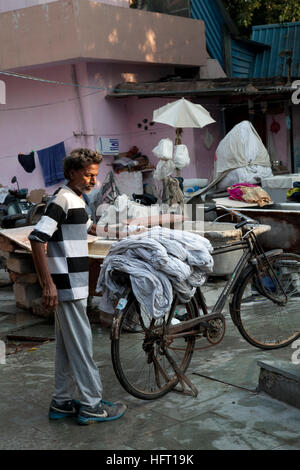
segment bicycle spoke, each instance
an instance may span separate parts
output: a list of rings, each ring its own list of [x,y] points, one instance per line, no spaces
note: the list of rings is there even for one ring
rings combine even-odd
[[[255,270],[251,271],[245,280],[237,293],[233,302],[235,310],[233,314],[237,319],[237,325],[242,335],[253,345],[265,349],[270,349],[282,347],[289,344],[300,335],[300,257],[293,254],[281,254],[276,256],[270,256],[271,270],[265,267],[261,280],[263,286],[258,282]],[[276,274],[276,279],[273,274],[273,270]]]
[[[192,355],[195,338],[176,338],[172,341],[168,340],[168,344],[165,344],[164,337],[168,330],[168,324],[172,324],[174,313],[174,308],[164,318],[156,319],[145,316],[142,309],[135,300],[134,304],[123,313],[119,327],[118,340],[112,340],[112,356],[115,372],[121,383],[128,392],[141,399],[152,399],[165,394],[177,384],[178,378],[173,366],[166,356],[166,350],[172,356],[172,360],[177,364],[178,369],[183,371],[187,368]],[[192,318],[195,310],[188,304],[186,310],[188,318]],[[169,348],[178,347],[179,351],[174,351]]]

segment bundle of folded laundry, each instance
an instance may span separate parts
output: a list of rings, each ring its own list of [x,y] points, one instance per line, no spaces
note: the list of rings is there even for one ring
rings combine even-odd
[[[97,284],[96,291],[102,295],[99,305],[100,309],[112,312],[114,303],[124,290],[124,286],[117,284],[115,278],[112,274],[115,270],[129,274],[134,295],[149,317],[160,318],[170,310],[175,292],[178,296],[180,302],[185,303],[189,301],[195,293],[196,287],[204,283],[208,273],[212,272],[213,268],[212,245],[206,238],[193,233],[156,226],[139,234],[130,236],[112,244],[109,252],[103,262]]]

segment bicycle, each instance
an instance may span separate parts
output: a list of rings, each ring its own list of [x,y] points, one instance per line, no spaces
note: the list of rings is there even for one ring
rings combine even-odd
[[[160,398],[180,384],[183,392],[197,396],[198,392],[185,373],[189,365],[194,351],[201,349],[195,347],[196,340],[206,339],[211,347],[221,342],[225,333],[225,318],[222,312],[227,300],[229,300],[229,313],[234,324],[244,339],[253,346],[263,349],[277,349],[288,345],[300,336],[300,256],[293,253],[284,253],[281,249],[264,252],[254,231],[260,223],[230,208],[222,207],[222,209],[237,217],[240,222],[234,226],[242,230],[241,240],[214,249],[213,256],[220,254],[242,249],[243,253],[211,312],[209,312],[201,288],[197,288],[194,296],[188,303],[181,306],[184,312],[179,318],[177,313],[179,301],[175,293],[170,312],[161,319],[149,318],[138,303],[133,294],[128,276],[118,272],[114,273],[119,282],[126,286],[126,293],[119,299],[115,312],[111,332],[111,356],[115,373],[120,383],[128,393],[140,399],[148,400]]]

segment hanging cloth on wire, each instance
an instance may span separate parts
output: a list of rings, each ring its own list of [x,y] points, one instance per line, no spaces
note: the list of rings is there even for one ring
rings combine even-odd
[[[28,154],[23,154],[19,153],[18,156],[18,160],[21,165],[26,172],[28,173],[32,173],[35,168],[35,162],[34,155],[34,151],[30,151],[32,152]]]
[[[46,187],[57,184],[65,179],[63,170],[63,166],[62,162],[66,154],[64,142],[62,142],[53,146],[37,151]]]

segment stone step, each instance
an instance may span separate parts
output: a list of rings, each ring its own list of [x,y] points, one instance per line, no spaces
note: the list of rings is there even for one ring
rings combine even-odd
[[[273,361],[258,361],[258,366],[260,367],[260,371],[258,389],[259,392],[264,392],[274,398],[300,409],[300,342],[297,341],[295,345],[298,349],[299,354],[297,353],[297,349],[295,349],[294,358],[291,353],[291,361],[283,361],[279,360]]]
[[[41,298],[42,294],[42,290],[39,283],[31,284],[24,283],[20,283],[16,282],[13,286],[14,293],[17,307],[25,309],[31,309],[33,304],[33,300]]]

